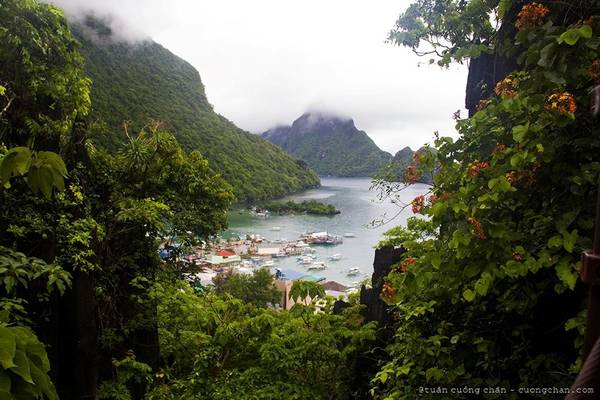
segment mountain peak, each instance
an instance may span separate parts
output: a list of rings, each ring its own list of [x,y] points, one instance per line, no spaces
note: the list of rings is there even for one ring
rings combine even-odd
[[[357,130],[352,119],[350,118],[344,117],[331,113],[320,111],[307,111],[292,123],[292,127],[298,130],[299,133],[317,130],[329,130],[339,128],[354,130]]]
[[[352,119],[334,114],[320,111],[308,111],[293,122],[291,126],[280,126],[263,133],[264,138],[281,147],[290,154],[304,161],[321,175],[346,176],[371,176],[391,160],[392,155],[379,149],[366,133],[357,129]]]

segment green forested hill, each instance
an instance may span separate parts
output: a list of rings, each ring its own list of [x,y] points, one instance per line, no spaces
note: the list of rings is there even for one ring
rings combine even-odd
[[[303,160],[321,175],[344,176],[373,176],[392,159],[391,154],[380,150],[364,131],[358,131],[351,119],[345,119],[329,115],[314,112],[304,114],[290,126],[278,127],[263,133],[264,138],[280,146],[293,156]]]
[[[123,122],[129,122],[129,132],[135,132],[151,121],[162,121],[175,135],[180,143],[188,150],[199,149],[209,161],[212,168],[221,174],[233,187],[239,201],[262,199],[278,196],[319,184],[318,177],[301,162],[293,159],[281,149],[262,139],[238,128],[230,121],[214,112],[208,101],[198,72],[189,64],[158,44],[150,40],[134,44],[112,41],[110,29],[96,20],[89,18],[82,24],[73,24],[72,30],[82,45],[80,50],[86,60],[86,71],[93,81],[91,117],[99,121],[100,133],[94,137],[94,141],[112,150],[125,138]]]

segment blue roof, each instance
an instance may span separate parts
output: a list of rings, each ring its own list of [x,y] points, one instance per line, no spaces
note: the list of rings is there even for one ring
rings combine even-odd
[[[314,282],[319,282],[325,279],[325,278],[319,276],[313,275],[308,274],[304,272],[300,272],[295,270],[291,270],[287,269],[288,270],[280,270],[282,275],[282,279],[289,280],[304,280]]]

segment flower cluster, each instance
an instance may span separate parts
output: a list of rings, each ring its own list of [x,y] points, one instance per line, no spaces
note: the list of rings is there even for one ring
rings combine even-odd
[[[530,170],[522,171],[510,171],[505,174],[506,180],[514,186],[519,185],[524,187],[528,187],[533,186],[536,182],[536,176],[540,166],[539,164],[535,164]]]
[[[472,163],[469,165],[467,173],[469,177],[474,177],[478,175],[481,170],[485,170],[489,167],[489,163],[486,161],[479,161],[477,160]]]
[[[483,226],[480,221],[473,217],[469,217],[468,220],[469,225],[471,225],[471,230],[473,234],[477,237],[482,240],[486,240],[486,235]]]
[[[574,98],[572,94],[565,92],[555,91],[547,98],[545,106],[545,110],[550,111],[556,111],[562,114],[570,113],[573,114],[577,110],[577,106]]]
[[[445,201],[449,199],[450,195],[448,192],[444,192],[439,196],[434,193],[429,197],[429,201],[430,205],[432,205],[436,203],[437,201],[441,200]]]
[[[393,301],[397,291],[397,289],[388,282],[385,282],[382,289],[381,294],[381,298],[386,301],[390,302]]]
[[[515,25],[519,31],[524,29],[536,27],[542,25],[546,16],[550,10],[545,6],[538,3],[531,3],[523,6],[517,17]]]
[[[422,157],[421,153],[417,151],[413,155],[413,160],[416,162],[420,162]]]
[[[514,260],[519,262],[523,260],[523,257],[519,252],[515,251],[512,254],[512,256]]]
[[[497,143],[492,152],[492,155],[497,155],[505,152],[507,148],[507,146],[501,143]]]
[[[400,271],[403,272],[407,272],[409,266],[414,264],[416,261],[414,257],[408,256],[400,265]]]
[[[420,213],[425,206],[425,199],[424,195],[420,195],[416,197],[411,201],[412,209],[413,213],[416,213],[414,214]]]
[[[480,99],[476,107],[476,111],[480,111],[486,108],[491,102],[491,100],[489,99]]]
[[[598,85],[600,85],[600,59],[596,59],[592,64],[588,70],[588,72],[593,81]]]
[[[412,164],[407,167],[404,173],[404,177],[405,181],[411,184],[416,183],[416,182],[421,176],[421,175],[418,170],[416,165]]]
[[[495,87],[495,92],[498,96],[513,97],[517,94],[517,92],[519,81],[514,78],[508,77],[498,82]]]

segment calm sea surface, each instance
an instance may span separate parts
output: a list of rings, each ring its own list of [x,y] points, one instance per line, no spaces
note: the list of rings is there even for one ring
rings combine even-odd
[[[374,247],[382,238],[382,233],[397,225],[404,225],[407,218],[412,215],[410,207],[403,211],[392,221],[382,226],[372,227],[371,222],[396,215],[401,209],[387,200],[382,202],[378,200],[376,192],[369,190],[372,181],[367,178],[321,178],[321,188],[305,191],[282,200],[292,199],[298,201],[313,199],[335,206],[342,213],[334,216],[288,215],[272,215],[266,219],[255,217],[244,211],[231,211],[229,218],[230,227],[226,234],[259,234],[269,240],[285,239],[290,240],[298,239],[304,232],[323,231],[341,236],[347,233],[355,234],[356,238],[344,238],[342,244],[331,246],[310,246],[316,249],[317,261],[325,261],[329,267],[325,270],[311,273],[346,284],[361,281],[371,275],[373,268]],[[306,272],[306,267],[298,264],[295,257],[273,258],[277,268]],[[404,190],[401,194],[401,200],[408,203],[416,196],[427,191],[427,185],[417,184]],[[347,277],[345,271],[352,267],[359,267],[361,272],[359,276]],[[327,257],[339,253],[343,257],[338,261],[330,261]],[[277,232],[274,227],[281,228]]]

